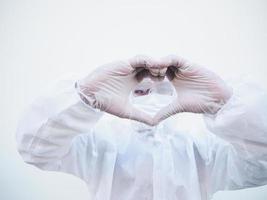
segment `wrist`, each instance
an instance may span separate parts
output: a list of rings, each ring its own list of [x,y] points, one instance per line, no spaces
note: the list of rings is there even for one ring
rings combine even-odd
[[[94,95],[92,95],[88,94],[88,91],[85,95],[84,89],[80,85],[78,81],[75,82],[75,87],[76,91],[80,98],[82,102],[88,106],[89,106],[94,109],[96,109],[96,101],[94,97]]]

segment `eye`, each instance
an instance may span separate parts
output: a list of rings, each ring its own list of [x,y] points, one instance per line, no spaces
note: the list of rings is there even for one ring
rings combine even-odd
[[[150,89],[142,90],[144,89],[138,89],[134,90],[134,95],[136,96],[140,96],[147,95],[150,91]]]

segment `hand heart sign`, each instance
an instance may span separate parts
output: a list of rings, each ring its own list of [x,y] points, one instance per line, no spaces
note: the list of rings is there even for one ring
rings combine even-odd
[[[204,68],[192,64],[177,56],[170,56],[157,60],[143,56],[138,56],[126,61],[121,61],[108,64],[100,67],[83,79],[77,82],[79,94],[86,103],[93,107],[122,118],[126,118],[142,122],[152,126],[157,124],[161,121],[177,113],[183,112],[206,113],[216,113],[226,101],[230,98],[232,91],[225,83],[222,79],[212,72]],[[162,82],[166,77],[173,86],[176,96],[169,104],[163,107],[153,116],[135,107],[129,99],[130,95],[145,78],[149,78],[155,82]]]

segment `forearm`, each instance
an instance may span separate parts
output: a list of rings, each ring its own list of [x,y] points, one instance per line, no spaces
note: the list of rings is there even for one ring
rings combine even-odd
[[[243,84],[237,88],[235,88],[232,96],[224,106],[220,109],[216,115],[207,115],[204,117],[206,124],[208,128],[211,132],[229,142],[239,149],[242,150],[242,149],[249,153],[259,153],[263,151],[267,154],[267,94],[261,89],[257,86],[253,84],[247,83],[248,84]]]
[[[35,100],[22,117],[17,130],[17,139],[18,149],[23,158],[26,162],[34,164],[42,168],[57,168],[57,162],[67,153],[74,137],[80,134],[88,133],[93,129],[94,125],[103,114],[94,110],[89,107],[82,102],[74,87],[76,78],[74,77],[69,79],[60,81],[44,95]]]

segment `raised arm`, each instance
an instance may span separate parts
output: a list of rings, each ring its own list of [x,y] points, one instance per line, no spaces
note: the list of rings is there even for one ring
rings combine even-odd
[[[203,155],[204,166],[202,168],[206,177],[205,186],[212,193],[221,190],[239,189],[267,184],[267,94],[257,86],[253,84],[239,84],[239,86],[233,88],[226,84],[218,75],[207,69],[196,65],[182,58],[175,56],[169,56],[161,60],[161,66],[167,68],[166,74],[176,90],[177,97],[171,104],[164,108],[156,115],[154,120],[158,122],[172,115],[183,112],[191,112],[204,114],[207,127],[214,137],[210,141],[200,145],[200,149],[208,149],[206,154]]]
[[[133,88],[137,85],[142,78],[150,75],[149,70],[153,65],[150,59],[143,57],[136,57],[131,60],[115,62],[101,66],[85,77],[74,77],[70,79],[60,81],[47,90],[48,91],[34,101],[25,112],[20,121],[17,131],[17,139],[18,149],[25,162],[32,164],[44,170],[50,170],[63,171],[75,174],[79,176],[85,176],[82,170],[76,170],[81,167],[87,171],[91,171],[85,167],[93,167],[96,163],[91,159],[97,159],[94,154],[98,150],[102,152],[95,143],[94,135],[98,135],[94,131],[94,126],[104,112],[123,118],[127,118],[144,122],[151,125],[152,121],[150,116],[135,109],[128,101],[128,97]],[[77,138],[78,135],[88,135],[88,137],[81,137]]]
[[[75,83],[81,77],[77,76],[73,76],[64,80],[60,80],[49,88],[47,90],[44,94],[36,99],[24,112],[19,123],[16,135],[18,150],[25,162],[32,164],[44,170],[60,170],[62,158],[67,154],[70,149],[73,139],[80,134],[90,133],[92,131],[95,124],[99,119],[103,113],[93,109],[83,103],[80,98],[75,87]]]
[[[211,162],[206,166],[208,167],[211,191],[215,192],[219,190],[229,190],[240,189],[250,187],[261,186],[267,184],[267,93],[254,84],[246,83],[248,84],[242,84],[238,87],[234,89],[233,95],[229,101],[220,109],[216,115],[205,115],[205,121],[208,129],[214,134],[222,139],[226,143],[222,145],[218,142],[213,143],[210,147],[210,155],[209,159]]]

